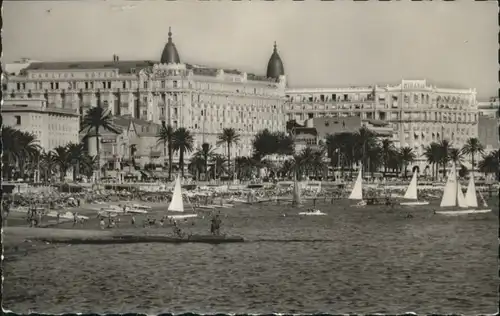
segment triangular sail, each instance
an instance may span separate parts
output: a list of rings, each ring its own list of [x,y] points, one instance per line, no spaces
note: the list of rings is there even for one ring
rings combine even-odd
[[[362,188],[362,169],[361,166],[357,177],[357,178],[350,195],[348,199],[361,200],[363,199]]]
[[[184,212],[184,208],[183,201],[181,183],[180,178],[177,176],[173,193],[172,200],[168,208],[168,211],[183,212]]]
[[[414,172],[413,175],[412,179],[410,183],[404,196],[404,199],[410,199],[417,200],[417,172]]]
[[[457,180],[456,175],[455,168],[452,168],[448,176],[448,178],[446,184],[444,188],[443,195],[441,202],[440,207],[445,207],[456,206],[457,200]]]
[[[471,207],[478,207],[476,191],[473,174],[471,174],[466,193],[465,198],[466,204]]]
[[[467,203],[464,196],[462,189],[462,187],[458,181],[457,182],[457,203],[459,207],[464,208],[468,207]]]

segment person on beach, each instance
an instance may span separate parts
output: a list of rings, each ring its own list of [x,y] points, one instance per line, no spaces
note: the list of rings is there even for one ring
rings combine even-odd
[[[61,224],[60,223],[60,214],[61,213],[57,212],[57,216],[56,217],[57,221],[57,225]]]
[[[78,216],[76,211],[74,214],[73,212],[73,227],[75,227],[78,222]]]
[[[132,216],[131,219],[131,223],[134,228],[136,225],[136,221],[134,216]]]

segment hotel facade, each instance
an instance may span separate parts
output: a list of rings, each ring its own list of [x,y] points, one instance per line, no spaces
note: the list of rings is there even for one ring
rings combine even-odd
[[[468,137],[478,137],[478,108],[475,89],[456,89],[440,88],[429,84],[424,80],[403,80],[396,84],[359,87],[295,89],[288,88],[283,64],[275,44],[264,77],[232,69],[221,69],[182,62],[169,30],[168,39],[159,61],[142,60],[138,61],[122,61],[116,55],[108,61],[96,62],[32,62],[17,75],[11,74],[3,86],[4,98],[45,99],[48,108],[75,111],[83,115],[86,110],[99,104],[116,116],[125,116],[157,124],[165,122],[176,128],[185,127],[194,134],[194,149],[200,148],[204,141],[214,146],[223,128],[233,128],[241,135],[240,142],[232,148],[233,157],[252,155],[252,141],[255,134],[262,129],[285,132],[287,120],[295,120],[302,125],[308,119],[356,116],[360,118],[363,125],[389,134],[396,147],[409,147],[414,149],[418,160],[415,164],[425,168],[424,148],[431,143],[446,139],[451,141],[454,147],[460,148]],[[227,153],[223,144],[215,150],[220,153]]]
[[[360,116],[363,125],[377,125],[381,123],[393,130],[393,142],[396,147],[409,147],[413,149],[417,157],[415,164],[422,170],[426,165],[424,154],[425,147],[434,142],[438,142],[444,139],[451,141],[453,147],[461,148],[469,137],[478,137],[478,109],[476,99],[476,91],[472,89],[454,89],[440,88],[430,85],[424,80],[403,80],[395,85],[320,89],[288,89],[286,93],[287,101],[285,109],[287,120],[296,120],[298,124],[317,117],[334,117],[339,118],[351,116]]]
[[[284,110],[286,81],[283,64],[277,50],[276,43],[268,63],[266,75],[261,76],[232,69],[221,69],[191,64],[183,63],[172,39],[171,30],[159,62],[146,60],[136,61],[120,61],[118,56],[113,56],[112,60],[100,62],[33,62],[18,75],[10,76],[4,89],[4,97],[9,98],[40,98],[45,99],[49,108],[75,110],[82,114],[90,108],[99,105],[109,109],[113,115],[119,116],[128,115],[135,118],[159,124],[164,121],[176,128],[185,127],[194,134],[194,148],[200,148],[205,141],[215,147],[218,136],[224,128],[233,128],[240,134],[240,140],[232,151],[234,156],[248,156],[252,154],[252,139],[258,131],[266,128],[272,131],[286,131]],[[223,145],[215,150],[221,154],[228,152]]]

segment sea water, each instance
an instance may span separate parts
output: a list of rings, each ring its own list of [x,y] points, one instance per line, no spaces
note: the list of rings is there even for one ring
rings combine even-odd
[[[143,312],[148,314],[193,312],[198,313],[267,313],[271,312],[294,313],[402,313],[410,311],[418,313],[452,313],[472,314],[497,312],[497,214],[451,218],[432,214],[432,206],[409,208],[397,207],[393,209],[380,206],[359,208],[351,207],[352,201],[344,201],[333,204],[321,202],[315,205],[328,216],[298,216],[298,210],[286,205],[265,204],[241,205],[222,210],[222,232],[243,237],[249,242],[222,245],[194,244],[61,245],[4,263],[3,307],[19,313],[31,311],[49,313],[88,312],[107,313]],[[194,226],[184,225],[186,230],[196,233],[208,232],[209,227],[196,222]]]

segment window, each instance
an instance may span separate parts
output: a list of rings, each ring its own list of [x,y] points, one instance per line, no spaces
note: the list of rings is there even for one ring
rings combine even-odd
[[[176,88],[177,88],[178,84],[178,82],[177,81],[173,81],[173,87]]]
[[[143,83],[144,89],[147,89],[148,87],[148,82],[146,81]]]
[[[21,90],[21,84],[19,83],[17,83],[17,90]]]
[[[85,89],[89,89],[89,83],[87,82],[85,82]]]
[[[161,81],[161,88],[164,89],[165,89],[166,85],[165,81]]]
[[[59,83],[56,82],[55,84],[55,88],[58,89],[59,89]]]
[[[53,89],[54,89],[54,84],[52,81],[50,84],[50,88]]]
[[[21,125],[21,116],[15,116],[16,121],[16,125]]]
[[[123,89],[127,89],[126,88],[127,84],[126,86],[126,81],[123,81],[122,84]]]

